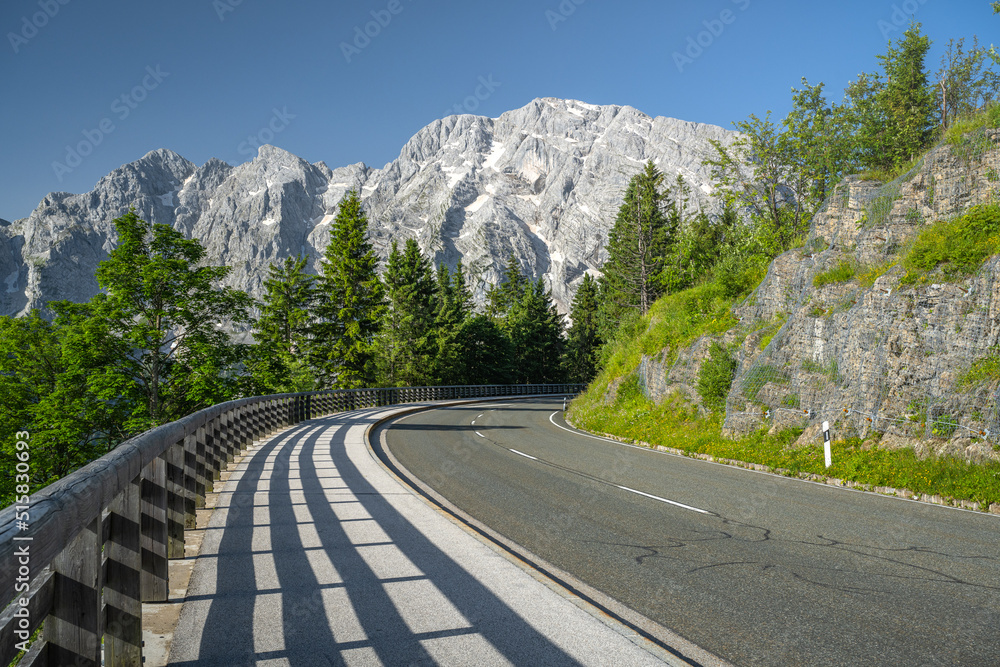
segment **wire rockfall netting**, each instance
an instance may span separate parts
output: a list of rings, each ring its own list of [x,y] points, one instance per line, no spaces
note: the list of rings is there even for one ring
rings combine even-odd
[[[925,222],[957,217],[995,190],[1000,164],[996,130],[978,130],[946,150],[933,151],[903,175],[883,185],[854,178],[840,184],[817,215],[803,255],[829,268],[831,261],[851,261],[859,275],[881,265],[868,285],[850,282],[823,293],[824,298],[832,294],[836,303],[818,303],[819,291],[808,281],[798,294],[787,295],[789,318],[765,348],[738,374],[727,400],[726,426],[738,431],[775,426],[802,427],[828,420],[844,435],[892,434],[911,439],[954,438],[1000,442],[1000,354],[997,350],[1000,322],[995,305],[997,260],[990,260],[970,279],[908,289],[879,279]],[[759,298],[755,292],[744,306]]]

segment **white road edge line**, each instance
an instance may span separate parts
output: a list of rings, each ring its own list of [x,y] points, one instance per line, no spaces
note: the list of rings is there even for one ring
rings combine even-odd
[[[615,485],[617,488],[666,503],[685,509],[704,514],[711,514],[711,512],[674,501],[623,486],[619,485]]]
[[[614,440],[609,438],[588,434],[580,431],[567,428],[556,423],[553,418],[561,411],[555,411],[550,416],[550,422],[556,427],[575,435],[599,440],[626,447],[629,447],[646,451],[652,451],[648,448],[639,446]]]
[[[537,458],[511,448],[509,451],[529,459],[537,461],[539,460]]]
[[[725,468],[732,470],[737,470],[758,475],[773,477],[791,483],[802,483],[821,487],[833,492],[840,491],[867,494],[888,500],[917,504],[923,506],[968,513],[1000,519],[1000,516],[966,508],[928,503],[917,499],[879,493],[851,487],[831,485],[820,481],[815,481],[794,477],[788,477],[769,471],[730,465],[723,463],[685,456],[674,452],[650,449],[600,436],[596,436],[567,428],[556,423],[553,417],[561,411],[555,411],[550,416],[550,422],[556,427],[576,435],[600,440],[621,446],[655,452],[656,453]]]

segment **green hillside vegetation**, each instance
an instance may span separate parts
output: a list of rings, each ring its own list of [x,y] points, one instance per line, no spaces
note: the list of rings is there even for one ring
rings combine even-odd
[[[793,111],[780,124],[754,116],[734,124],[744,134],[731,146],[716,145],[718,156],[707,161],[729,216],[736,210],[742,222],[723,224],[714,260],[689,285],[660,285],[659,299],[647,309],[608,327],[598,376],[573,403],[567,417],[578,427],[633,442],[670,448],[684,453],[765,466],[788,475],[834,477],[864,485],[883,486],[977,502],[984,508],[1000,501],[1000,463],[973,465],[957,458],[918,458],[913,450],[879,450],[877,434],[867,441],[850,439],[833,442],[833,467],[825,469],[821,445],[795,447],[801,428],[771,433],[765,428],[736,439],[723,432],[726,399],[736,368],[734,353],[752,333],[760,337],[759,348],[764,349],[783,322],[738,323],[731,311],[763,279],[768,262],[782,252],[805,244],[810,221],[842,178],[852,172],[887,182],[914,171],[929,148],[948,143],[954,150],[981,144],[985,129],[1000,126],[1000,105],[995,104],[1000,78],[989,68],[999,62],[994,52],[952,41],[935,77],[923,66],[930,43],[916,23],[880,58],[881,71],[862,75],[846,89],[842,104],[827,104],[820,84],[793,91]],[[863,266],[850,251],[812,279],[815,288],[855,281],[866,289],[899,264],[905,283],[966,278],[1000,250],[1000,205],[976,206],[955,219],[927,224],[912,241],[883,263]],[[703,337],[713,340],[695,386],[701,407],[678,392],[656,402],[647,397],[640,370],[643,355],[671,366],[681,349]],[[996,353],[974,362],[959,383],[971,386],[998,380]],[[888,213],[896,196],[891,192],[872,203],[868,223]],[[821,252],[827,244],[819,237],[806,251]],[[839,378],[837,368],[816,370]],[[606,300],[613,287],[604,282]],[[793,395],[787,407],[799,407]]]

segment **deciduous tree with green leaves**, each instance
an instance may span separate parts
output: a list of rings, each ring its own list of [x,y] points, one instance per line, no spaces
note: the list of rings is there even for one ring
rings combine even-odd
[[[886,53],[877,56],[882,66],[881,72],[863,74],[847,88],[848,111],[855,129],[856,142],[855,147],[859,162],[863,167],[873,170],[890,171],[903,165],[927,146],[934,125],[935,98],[924,63],[931,44],[930,38],[920,33],[920,23],[911,23],[901,39],[889,44]]]
[[[23,317],[0,317],[0,504],[7,505],[14,496],[17,433],[24,430],[30,434],[31,472],[29,486],[32,491],[45,486],[108,451],[125,437],[124,422],[128,415],[127,406],[119,401],[104,401],[97,398],[89,385],[91,378],[108,360],[107,334],[90,315],[87,305],[59,302],[50,304],[55,319],[46,319],[36,310]]]
[[[90,314],[106,332],[105,344],[111,361],[90,377],[89,384],[100,400],[123,401],[131,407],[125,430],[135,433],[176,419],[208,405],[230,399],[240,391],[239,367],[246,352],[245,346],[234,343],[226,329],[249,324],[252,299],[242,291],[220,286],[230,267],[205,265],[205,247],[166,225],[146,223],[132,210],[115,221],[119,243],[97,269],[97,280],[104,292],[94,297],[89,304]]]

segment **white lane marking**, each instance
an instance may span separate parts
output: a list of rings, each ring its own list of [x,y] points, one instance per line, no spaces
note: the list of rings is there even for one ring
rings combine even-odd
[[[471,424],[474,425],[475,425],[476,421],[475,419],[473,420],[472,420]]]
[[[511,448],[509,451],[522,456],[529,459],[537,461],[538,460],[537,458]]]
[[[486,438],[485,437],[482,433],[481,433],[477,431],[473,431],[480,437]]]
[[[483,415],[481,412],[477,417],[477,419],[482,417]]]
[[[652,451],[648,448],[639,446],[614,440],[606,437],[596,436],[579,431],[567,428],[556,423],[553,418],[560,411],[555,411],[550,416],[550,422],[556,427],[575,435],[599,440],[627,447],[629,447],[646,451]]]
[[[623,486],[619,485],[615,485],[617,488],[666,503],[682,508],[693,511],[705,514],[711,514],[710,512],[674,501],[650,494]]]

